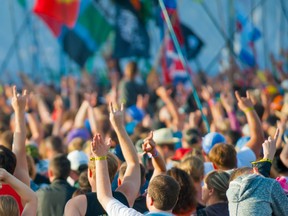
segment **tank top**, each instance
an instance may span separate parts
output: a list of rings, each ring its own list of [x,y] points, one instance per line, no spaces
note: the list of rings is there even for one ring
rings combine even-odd
[[[99,202],[97,198],[96,192],[92,192],[85,194],[87,201],[87,205],[86,216],[106,216],[107,214]],[[112,192],[113,197],[115,198],[128,207],[129,207],[129,205],[127,199],[124,194],[123,194],[120,192]]]

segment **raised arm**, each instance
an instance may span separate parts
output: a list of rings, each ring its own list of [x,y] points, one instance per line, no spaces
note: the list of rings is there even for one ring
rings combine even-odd
[[[236,114],[234,108],[234,102],[233,97],[231,93],[221,93],[221,102],[228,116],[230,124],[230,126],[233,131],[237,131],[240,132],[241,130],[239,122],[236,117]]]
[[[30,181],[26,156],[26,151],[25,147],[26,135],[25,114],[25,108],[27,100],[27,91],[25,90],[24,89],[23,94],[17,94],[17,91],[16,86],[13,86],[13,90],[12,105],[13,108],[15,113],[15,129],[14,133],[12,150],[16,156],[17,160],[17,162],[16,167],[14,172],[14,176],[27,185],[30,186]]]
[[[178,109],[173,100],[167,92],[165,88],[162,86],[161,86],[156,90],[156,94],[162,99],[162,101],[166,104],[168,112],[171,114],[173,121],[173,127],[177,127],[174,129],[178,130],[182,130],[182,128],[183,124],[180,121],[180,115],[178,111]]]
[[[96,134],[93,139],[91,146],[91,151],[93,155],[95,160],[96,176],[97,176],[96,180],[97,198],[100,203],[105,210],[110,216],[127,215],[133,215],[137,216],[142,214],[133,209],[129,208],[114,198],[112,195],[111,185],[108,172],[107,155],[111,141],[110,139],[107,144],[105,144],[100,134]]]
[[[96,179],[96,188],[98,201],[99,201],[105,210],[106,210],[106,205],[110,200],[114,199],[112,195],[111,185],[109,177],[107,160],[107,156],[110,142],[107,143],[109,144],[105,144],[101,135],[100,134],[96,134],[93,138],[93,140],[91,144],[91,153],[92,153],[95,160],[96,174],[97,178]]]
[[[156,148],[156,144],[154,140],[153,139],[153,132],[151,131],[149,135],[144,141],[143,145],[142,146],[143,151],[149,155],[152,159],[152,163],[154,168],[153,174],[150,181],[156,176],[161,174],[165,174],[166,172],[166,167],[164,159],[161,156],[157,151]]]
[[[136,150],[134,146],[125,129],[124,122],[124,106],[122,103],[119,111],[110,103],[110,121],[117,135],[123,155],[125,159],[127,164],[127,168],[123,178],[123,183],[116,190],[123,193],[126,197],[130,206],[132,206],[137,196],[140,189],[140,166]]]
[[[8,184],[18,193],[21,198],[21,199],[25,204],[23,211],[21,215],[24,216],[36,215],[37,209],[37,198],[36,193],[35,193],[26,185],[9,173],[4,169],[0,168],[0,184],[3,183]]]
[[[261,122],[256,112],[253,107],[252,101],[251,101],[249,92],[247,90],[246,95],[246,97],[241,97],[237,91],[235,93],[238,103],[238,107],[245,113],[248,123],[250,131],[250,139],[245,146],[249,147],[255,154],[256,158],[259,158],[262,146],[262,144],[264,141],[264,133],[262,127]]]
[[[84,100],[81,105],[75,117],[74,128],[80,128],[84,127],[84,123],[89,105],[88,101]]]

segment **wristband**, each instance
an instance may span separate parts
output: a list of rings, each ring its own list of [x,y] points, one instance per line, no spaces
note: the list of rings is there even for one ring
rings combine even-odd
[[[151,158],[155,158],[159,155],[157,150],[155,150],[154,154],[150,153],[147,155]]]
[[[272,160],[265,158],[261,159],[262,160],[252,162],[252,164],[255,164],[259,162],[268,162],[272,163]]]
[[[264,158],[259,161],[261,162],[268,162],[272,163],[272,160],[271,160],[267,158]]]
[[[97,157],[92,157],[91,156],[90,161],[105,160],[107,159],[107,156],[101,156]]]
[[[247,113],[254,110],[254,107],[249,107],[245,109],[244,112]]]

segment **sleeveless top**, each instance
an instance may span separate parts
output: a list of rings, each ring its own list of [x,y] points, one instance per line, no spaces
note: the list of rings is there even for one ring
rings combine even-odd
[[[106,216],[107,214],[99,202],[97,198],[96,192],[92,192],[85,194],[87,201],[87,205],[86,216]],[[128,207],[129,207],[129,205],[127,199],[124,194],[123,194],[120,192],[112,192],[113,197],[115,198]]]

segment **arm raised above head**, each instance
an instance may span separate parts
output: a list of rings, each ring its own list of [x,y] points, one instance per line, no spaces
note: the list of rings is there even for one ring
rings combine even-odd
[[[122,184],[116,190],[123,193],[126,197],[130,206],[132,206],[137,196],[140,189],[140,181],[141,177],[140,170],[140,166],[138,158],[136,149],[127,133],[125,129],[124,122],[124,105],[122,104],[119,110],[110,103],[110,121],[117,135],[122,152],[127,164],[127,168],[123,178]]]

